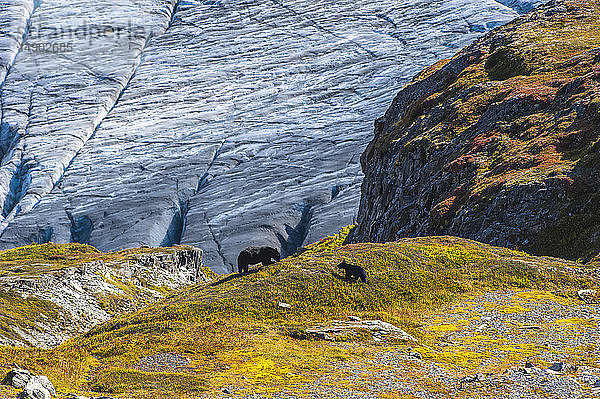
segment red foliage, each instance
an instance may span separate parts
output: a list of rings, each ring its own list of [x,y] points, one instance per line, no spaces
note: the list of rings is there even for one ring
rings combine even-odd
[[[543,85],[530,86],[524,85],[518,85],[513,88],[512,96],[516,98],[521,98],[526,97],[534,102],[543,103],[548,103],[554,101],[557,93],[558,89],[554,87]]]
[[[442,218],[450,213],[454,206],[457,196],[454,195],[437,204],[432,210],[433,212],[437,213],[440,218]]]
[[[457,172],[464,169],[478,166],[477,165],[477,159],[473,155],[469,154],[465,154],[456,159],[447,165],[447,169],[451,172]]]
[[[482,152],[488,149],[489,145],[497,140],[501,137],[501,133],[496,130],[490,132],[486,132],[478,136],[472,140],[470,147],[468,150],[469,153],[475,153]]]

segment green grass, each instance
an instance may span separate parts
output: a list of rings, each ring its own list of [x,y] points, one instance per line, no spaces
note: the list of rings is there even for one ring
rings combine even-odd
[[[10,292],[5,292],[0,290],[0,335],[13,339],[17,337],[15,331],[15,327],[25,331],[35,329],[36,324],[47,319],[57,319],[59,316],[58,308],[54,303],[33,297],[25,298],[17,294]]]
[[[343,349],[325,342],[315,341],[303,333],[304,329],[319,323],[354,315],[364,318],[377,318],[397,325],[423,340],[429,339],[419,329],[421,317],[428,312],[441,308],[461,298],[490,290],[533,288],[548,291],[569,291],[596,286],[593,282],[577,276],[563,267],[577,265],[548,258],[535,258],[526,254],[451,237],[418,238],[383,244],[342,245],[349,230],[345,228],[341,233],[309,246],[307,251],[244,277],[225,276],[211,284],[197,285],[137,312],[118,317],[52,351],[22,350],[0,351],[0,364],[21,363],[40,371],[54,373],[56,384],[64,389],[87,391],[93,390],[139,397],[195,397],[204,391],[214,392],[229,384],[242,384],[254,392],[267,393],[282,390],[293,392],[325,372],[333,372],[328,365],[341,359],[357,359],[369,355],[369,349]],[[160,353],[176,353],[191,359],[190,368],[171,373],[159,370],[155,373],[140,372],[136,367],[141,358]],[[369,272],[369,284],[345,281],[334,266],[343,260],[363,265]],[[291,303],[291,309],[279,308],[278,302]]]

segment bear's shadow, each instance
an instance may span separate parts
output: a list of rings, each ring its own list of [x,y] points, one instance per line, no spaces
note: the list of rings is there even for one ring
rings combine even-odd
[[[259,268],[249,269],[248,273],[243,274],[239,273],[235,273],[225,277],[217,281],[210,284],[210,286],[218,286],[238,278],[240,278],[244,276],[257,273],[264,269],[262,268],[264,267],[257,267]]]
[[[332,276],[338,279],[339,280],[347,282],[357,282],[357,280],[355,279],[348,279],[344,274],[340,274],[335,272],[332,272]]]

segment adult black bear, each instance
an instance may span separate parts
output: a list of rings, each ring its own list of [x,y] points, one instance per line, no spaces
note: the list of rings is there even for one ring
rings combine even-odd
[[[280,261],[280,254],[277,249],[270,247],[249,247],[240,252],[238,259],[238,271],[240,274],[247,273],[250,265],[255,265],[261,262],[263,266],[267,266],[273,263]]]
[[[361,266],[355,265],[350,264],[343,260],[337,267],[345,270],[347,280],[350,280],[354,278],[359,279],[366,283],[366,272]]]

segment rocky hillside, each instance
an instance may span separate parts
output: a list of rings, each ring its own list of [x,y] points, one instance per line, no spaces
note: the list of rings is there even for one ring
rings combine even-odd
[[[202,265],[202,250],[190,247],[136,249],[104,254],[90,246],[79,244],[45,244],[28,246],[6,251],[0,253],[0,345],[48,347],[55,346],[115,316],[141,308],[174,292],[178,289],[207,279],[205,273],[211,273]]]
[[[234,274],[192,286],[135,313],[123,314],[52,350],[0,348],[0,377],[16,366],[49,377],[60,398],[70,398],[70,392],[91,397],[134,398],[177,398],[254,397],[297,398],[318,397],[345,398],[454,397],[469,398],[498,397],[508,391],[512,398],[578,398],[594,394],[595,381],[600,380],[599,357],[598,306],[587,302],[597,301],[598,269],[556,259],[531,257],[527,254],[453,237],[405,239],[393,243],[343,245],[348,229],[307,247],[305,252],[244,276]],[[343,260],[364,267],[368,273],[368,283],[347,281],[335,266]],[[16,389],[0,386],[0,397],[14,397]]]
[[[376,121],[375,136],[360,159],[365,174],[357,228],[351,240],[383,242],[405,237],[446,234],[456,235],[502,246],[525,249],[540,254],[587,260],[600,252],[600,34],[600,2],[596,0],[552,1],[488,35],[448,60],[440,62],[421,73],[397,95],[384,117]]]

